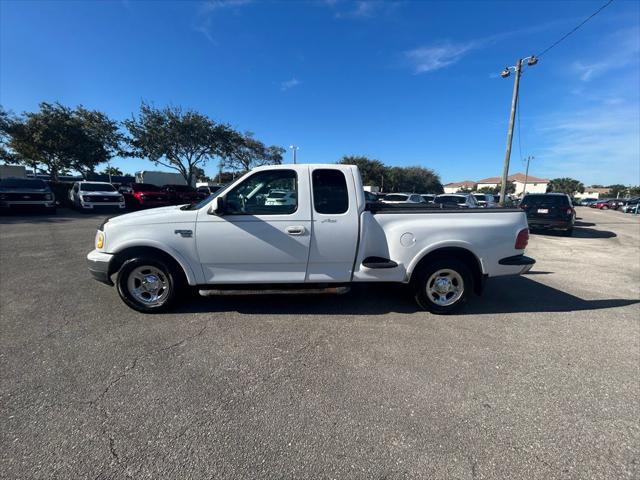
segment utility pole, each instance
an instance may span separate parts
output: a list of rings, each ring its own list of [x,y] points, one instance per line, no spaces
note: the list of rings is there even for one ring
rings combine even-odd
[[[509,122],[507,138],[507,143],[502,178],[500,194],[500,205],[505,206],[506,189],[508,177],[510,157],[511,153],[513,133],[517,108],[520,78],[522,71],[523,61],[528,60],[526,65],[531,66],[535,65],[538,61],[536,57],[532,55],[523,59],[518,59],[516,65],[511,67],[506,67],[501,74],[501,78],[508,78],[512,69],[515,74]]]
[[[523,198],[526,193],[526,189],[528,180],[528,174],[530,161],[534,159],[536,157],[530,156],[528,156],[526,159],[526,169],[524,185],[523,190]]]
[[[294,145],[290,145],[289,149],[290,148],[292,150],[293,154],[293,163],[296,164],[297,162],[297,151],[299,148],[298,146]]]

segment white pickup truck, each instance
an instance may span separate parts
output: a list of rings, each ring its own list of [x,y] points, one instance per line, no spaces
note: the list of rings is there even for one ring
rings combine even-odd
[[[353,282],[397,282],[410,285],[420,307],[435,313],[451,313],[473,293],[480,293],[487,277],[526,273],[536,261],[523,255],[528,239],[528,226],[524,211],[508,209],[442,209],[437,206],[397,206],[366,202],[358,167],[345,165],[282,165],[257,168],[198,204],[157,208],[107,219],[99,228],[95,240],[95,248],[87,257],[90,273],[99,281],[116,287],[123,301],[133,309],[144,312],[164,311],[191,290],[197,290],[203,295],[223,293],[322,292],[343,292]],[[284,202],[266,201],[272,191],[292,192]]]

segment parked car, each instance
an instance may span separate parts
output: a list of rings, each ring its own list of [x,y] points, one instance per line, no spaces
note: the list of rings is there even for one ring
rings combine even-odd
[[[208,195],[198,192],[195,188],[185,185],[168,184],[161,187],[161,190],[165,192],[170,202],[175,205],[189,204],[190,203],[197,202],[203,199]]]
[[[39,179],[34,179],[13,177],[9,177],[0,180],[0,211],[6,211],[29,208],[34,208],[43,209],[50,213],[56,213],[56,208],[55,197],[51,189],[47,183]]]
[[[348,165],[296,165],[260,166],[249,172],[223,190],[194,205],[141,211],[108,219],[96,231],[95,248],[87,257],[89,270],[95,279],[110,285],[116,284],[120,296],[129,307],[144,312],[162,311],[178,300],[188,298],[180,294],[188,288],[197,288],[203,296],[231,290],[266,292],[276,290],[281,292],[334,293],[344,292],[354,282],[395,282],[409,285],[419,306],[429,311],[442,314],[453,312],[474,292],[480,293],[487,277],[522,274],[536,262],[523,254],[529,238],[525,213],[513,210],[458,210],[446,211],[430,208],[400,209],[386,203],[365,203],[362,183],[357,167]],[[300,193],[290,205],[263,205],[256,199],[288,184],[287,190]]]
[[[601,199],[603,200],[598,200],[590,205],[591,208],[595,208],[603,210],[606,210],[610,208],[609,203],[610,199]]]
[[[625,213],[631,213],[635,212],[637,206],[640,200],[640,198],[633,198],[629,200],[621,207],[621,211]]]
[[[172,204],[167,193],[161,190],[161,188],[155,185],[143,183],[133,183],[129,185],[121,187],[121,191],[125,197],[127,204],[134,208],[150,208],[168,206]]]
[[[297,195],[295,191],[279,190],[270,190],[265,198],[264,203],[265,206],[278,206],[295,205],[297,202]]]
[[[498,206],[498,204],[495,200],[495,196],[492,194],[488,194],[477,193],[471,195],[476,199],[477,203],[480,208],[494,208]]]
[[[478,203],[476,199],[473,195],[469,194],[464,194],[440,194],[435,198],[434,203],[442,208],[478,208]]]
[[[97,182],[82,181],[75,182],[69,192],[69,202],[75,208],[84,211],[93,211],[101,209],[110,209],[125,210],[125,200],[123,195],[117,191],[115,187],[111,184],[106,182]]]
[[[580,206],[589,206],[593,203],[597,202],[599,200],[596,198],[585,198],[580,201]]]
[[[593,203],[597,202],[599,200],[596,198],[585,198],[581,200],[580,200],[579,204],[581,205],[579,206],[589,206]]]
[[[393,194],[388,194],[382,197],[380,201],[384,203],[393,204],[426,204],[427,202],[422,196],[418,194],[402,193],[391,193]]]
[[[433,204],[437,194],[421,194],[421,197],[428,203]]]
[[[621,199],[617,198],[619,199],[613,199],[609,200],[608,204],[608,208],[616,210],[620,209],[623,205],[627,203],[628,199]]]
[[[569,196],[563,193],[546,193],[544,194],[527,194],[522,200],[519,207],[526,212],[528,223],[531,229],[562,230],[566,236],[572,236],[576,215]]]

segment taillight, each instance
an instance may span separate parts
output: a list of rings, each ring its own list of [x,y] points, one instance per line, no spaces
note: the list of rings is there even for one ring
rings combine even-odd
[[[566,213],[568,215],[573,215],[574,213],[574,209],[572,208],[567,208]]]
[[[515,249],[519,250],[523,250],[527,247],[529,238],[529,230],[530,229],[527,228],[520,230],[516,238],[515,247]]]

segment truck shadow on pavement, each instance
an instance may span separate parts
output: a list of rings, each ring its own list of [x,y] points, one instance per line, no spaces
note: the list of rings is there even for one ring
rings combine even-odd
[[[617,237],[617,234],[611,231],[605,230],[600,230],[592,228],[583,227],[576,225],[570,238],[576,238],[597,239],[612,238]],[[535,235],[559,237],[564,236],[564,232],[549,230],[535,230],[535,229],[530,232]]]
[[[236,296],[196,297],[193,301],[177,306],[173,313],[237,312],[244,314],[269,315],[384,315],[390,313],[426,313],[419,309],[412,297],[410,290],[407,286],[396,284],[376,284],[368,285],[354,285],[350,292],[341,296],[321,295],[258,295]],[[621,307],[640,303],[640,299],[610,299],[586,300],[545,285],[524,277],[501,277],[489,280],[482,297],[472,296],[466,305],[456,313],[459,315],[498,314],[536,312],[563,312],[582,311]]]

